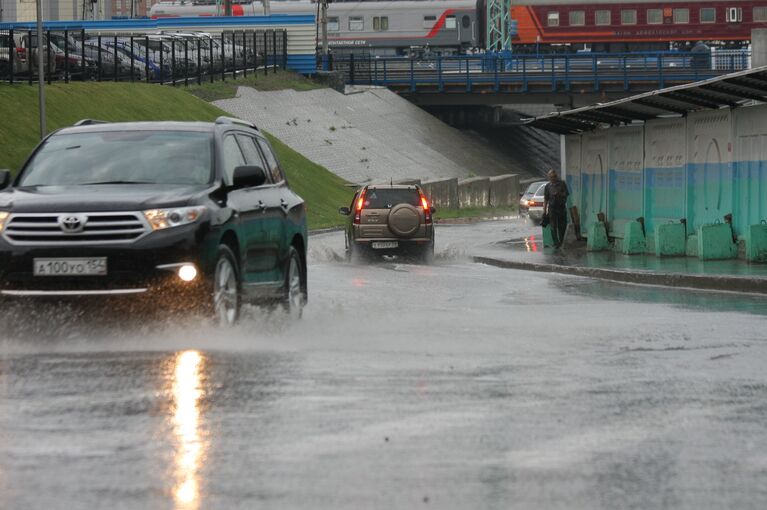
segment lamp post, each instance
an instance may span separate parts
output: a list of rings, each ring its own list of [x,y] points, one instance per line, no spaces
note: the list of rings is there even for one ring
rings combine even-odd
[[[39,107],[40,139],[42,140],[46,134],[45,92],[44,87],[45,78],[44,77],[44,62],[42,45],[43,41],[42,5],[42,0],[36,0],[37,22],[37,52],[38,74],[38,85]]]

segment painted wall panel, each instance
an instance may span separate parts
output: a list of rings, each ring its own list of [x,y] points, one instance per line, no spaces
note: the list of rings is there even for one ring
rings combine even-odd
[[[744,234],[749,226],[767,219],[767,105],[736,109],[733,114],[735,145],[734,165],[735,181],[735,194],[736,208],[733,212],[735,229],[738,235]]]
[[[634,220],[643,215],[643,179],[644,157],[644,138],[642,126],[609,129],[608,137],[609,147],[609,158],[607,206],[607,217],[610,230],[609,235],[616,237],[623,237],[626,223]]]
[[[732,112],[728,109],[690,113],[687,120],[688,150],[687,184],[688,190],[687,212],[688,225],[695,229],[701,225],[722,222],[724,215],[733,212],[734,200],[734,186],[732,156]]]
[[[569,203],[569,207],[576,206],[582,218],[581,193],[581,181],[582,177],[581,166],[581,135],[567,135],[565,138],[565,156],[563,164],[566,165],[565,171],[566,181],[570,192]]]
[[[607,183],[608,165],[608,130],[593,132],[582,134],[582,177],[581,182],[582,204],[581,222],[584,227],[583,231],[588,233],[588,226],[597,220],[597,213],[606,212],[607,195],[608,191]]]
[[[645,148],[645,196],[644,194],[646,227],[648,234],[653,233],[657,224],[676,222],[687,216],[686,199],[686,168],[687,164],[686,133],[686,119],[682,118],[650,120],[646,123],[644,136]]]

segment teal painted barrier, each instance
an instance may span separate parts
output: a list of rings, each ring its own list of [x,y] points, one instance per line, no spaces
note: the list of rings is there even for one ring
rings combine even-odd
[[[646,168],[645,173],[645,185],[643,190],[644,200],[644,216],[646,220],[647,231],[655,234],[657,226],[666,224],[670,222],[677,222],[687,216],[686,209],[686,171],[684,167],[674,167],[670,168]]]

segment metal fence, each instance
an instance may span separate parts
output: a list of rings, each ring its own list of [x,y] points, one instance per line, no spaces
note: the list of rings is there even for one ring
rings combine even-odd
[[[143,81],[155,83],[189,84],[241,76],[247,77],[249,73],[267,73],[287,66],[287,30],[248,30],[213,33],[175,31],[154,33],[89,32],[85,30],[47,30],[43,46],[44,75],[48,82],[79,80],[114,81]],[[38,79],[38,52],[37,33],[33,31],[7,30],[0,32],[0,79],[11,83],[25,81],[32,83]]]
[[[666,81],[706,79],[717,75],[740,70],[747,64],[749,55],[742,52],[713,59],[711,53],[677,52],[642,52],[644,53],[604,54],[593,53],[564,55],[517,55],[504,57],[491,54],[452,56],[435,56],[418,58],[363,55],[333,55],[318,62],[321,68],[343,72],[347,83],[389,86],[408,85],[413,91],[422,84],[436,84],[441,89],[450,84],[464,85],[469,91],[473,84],[495,83],[496,90],[504,84],[522,83],[521,92],[527,91],[527,83],[550,83],[552,90],[569,90],[575,83],[590,82],[596,91],[603,82],[622,82],[627,91],[632,82],[656,82],[661,88]]]

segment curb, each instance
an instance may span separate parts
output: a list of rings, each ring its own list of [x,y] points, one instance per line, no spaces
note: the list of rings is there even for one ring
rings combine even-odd
[[[744,276],[718,275],[714,276],[673,273],[633,272],[588,267],[566,266],[554,264],[542,264],[494,259],[489,257],[474,256],[472,261],[502,268],[562,274],[594,278],[622,283],[705,290],[767,295],[767,278],[759,278]]]

